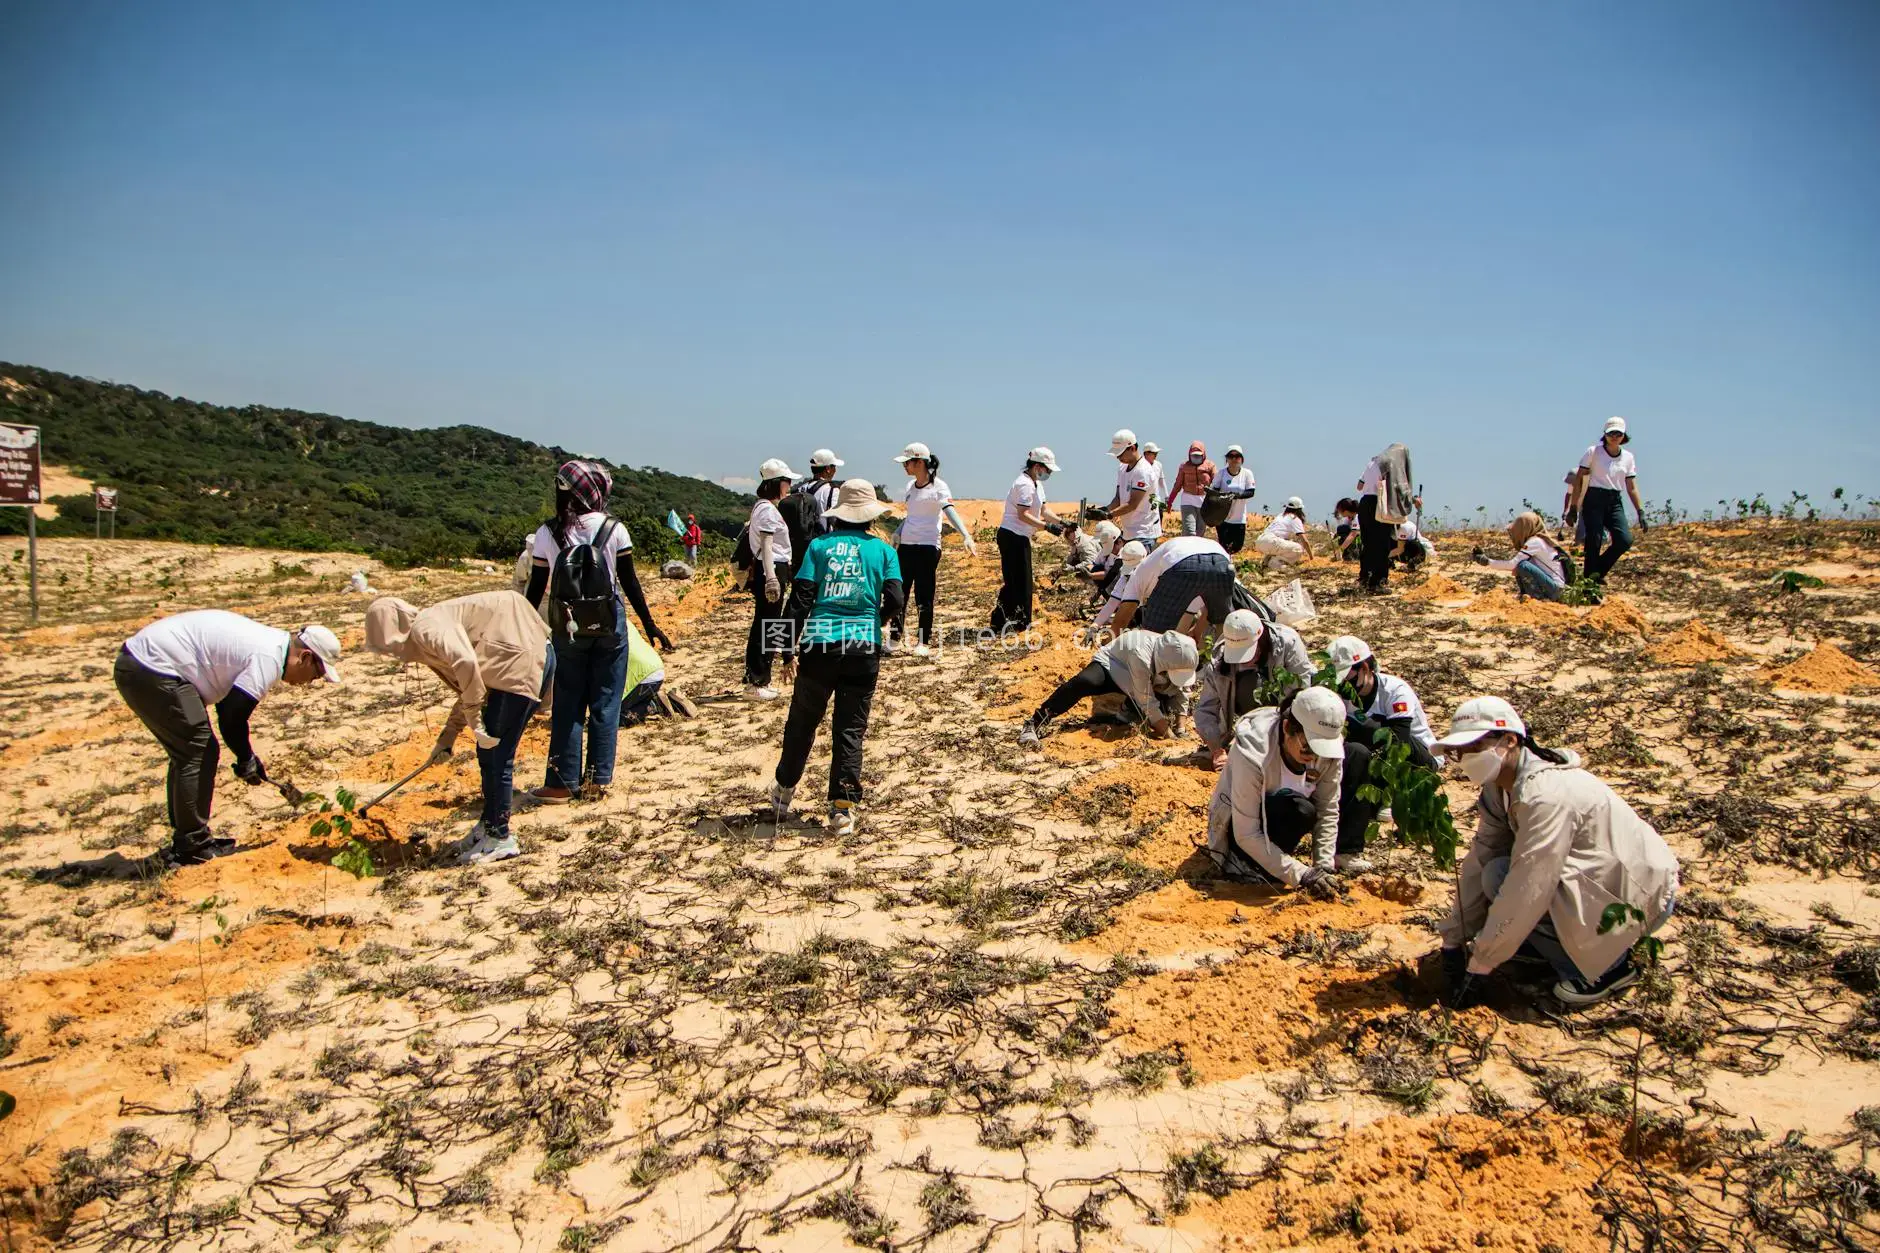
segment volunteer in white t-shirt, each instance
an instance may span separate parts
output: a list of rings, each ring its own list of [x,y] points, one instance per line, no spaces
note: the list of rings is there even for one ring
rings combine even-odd
[[[213,837],[209,829],[219,748],[206,708],[215,706],[217,723],[234,756],[234,773],[251,786],[267,781],[266,770],[250,743],[249,722],[256,705],[279,680],[300,686],[321,678],[337,683],[338,638],[325,626],[308,625],[291,634],[224,610],[197,610],[164,618],[142,629],[120,648],[113,675],[121,696],[163,746],[170,759],[166,785],[167,816],[173,833],[167,857],[177,865],[199,864],[235,851],[234,839]]]
[[[1435,553],[1434,544],[1423,535],[1415,522],[1408,519],[1394,527],[1393,557],[1402,563],[1406,571],[1414,572]]]
[[[1397,676],[1381,672],[1370,645],[1355,636],[1342,636],[1333,640],[1327,651],[1337,682],[1350,684],[1359,698],[1351,711],[1354,718],[1386,727],[1411,746],[1417,763],[1435,770],[1434,748],[1436,740],[1418,696],[1406,681]]]
[[[913,442],[895,459],[911,477],[903,493],[906,516],[899,531],[898,552],[902,581],[907,594],[899,613],[890,625],[891,638],[897,642],[904,636],[908,602],[918,601],[918,637],[913,655],[927,656],[933,637],[933,624],[938,564],[941,556],[943,522],[949,522],[960,535],[969,557],[977,555],[975,541],[956,509],[946,482],[936,477],[940,461],[924,443]]]
[[[1265,556],[1265,567],[1270,570],[1290,569],[1302,563],[1311,553],[1305,517],[1305,507],[1301,498],[1295,496],[1288,498],[1282,511],[1274,517],[1256,540],[1254,549]]]
[[[1048,509],[1044,481],[1059,468],[1050,448],[1039,446],[1027,452],[1025,466],[1006,495],[1001,524],[996,536],[1001,564],[1001,587],[990,619],[991,629],[1002,634],[1008,629],[1025,630],[1031,623],[1033,608],[1032,537],[1037,530],[1075,526],[1058,518]]]
[[[1641,533],[1649,529],[1637,484],[1637,469],[1633,453],[1624,447],[1630,440],[1625,418],[1615,416],[1607,420],[1601,439],[1582,456],[1574,499],[1566,517],[1569,524],[1580,521],[1585,555],[1585,576],[1601,583],[1620,557],[1634,544],[1625,518],[1624,497],[1630,498]]]
[[[1156,633],[1180,627],[1185,614],[1196,615],[1188,628],[1197,640],[1204,638],[1210,625],[1220,626],[1230,611],[1234,578],[1231,560],[1217,541],[1201,536],[1175,536],[1157,547],[1130,575],[1128,584],[1117,592],[1121,603],[1115,619],[1119,633],[1133,624]]]
[[[1234,444],[1227,447],[1223,466],[1216,471],[1211,486],[1213,490],[1233,494],[1236,498],[1230,506],[1226,519],[1216,527],[1217,537],[1225,550],[1231,554],[1239,552],[1244,546],[1246,537],[1246,514],[1256,490],[1255,476],[1245,462],[1244,451],[1240,445]]]
[[[1126,540],[1141,540],[1150,548],[1160,541],[1162,530],[1160,502],[1157,495],[1160,483],[1160,472],[1149,464],[1142,455],[1134,433],[1126,428],[1114,433],[1109,454],[1120,462],[1116,492],[1107,509],[1107,516],[1118,523]]]
[[[1529,511],[1517,516],[1508,528],[1508,535],[1515,554],[1509,559],[1492,559],[1485,556],[1479,547],[1473,550],[1474,561],[1489,568],[1513,572],[1521,595],[1549,601],[1561,601],[1565,597],[1567,581],[1564,551],[1546,535],[1544,520],[1536,513]]]
[[[1165,467],[1160,461],[1160,446],[1153,441],[1143,441],[1141,445],[1142,456],[1154,477],[1152,495],[1155,500],[1160,501],[1166,499],[1168,486]]]
[[[537,801],[553,804],[568,803],[579,790],[598,798],[610,787],[616,761],[619,718],[629,660],[629,643],[621,601],[632,605],[648,640],[669,650],[673,645],[654,622],[634,565],[632,537],[624,523],[607,512],[613,483],[610,471],[598,462],[575,458],[563,464],[557,471],[555,514],[535,532],[531,578],[525,597],[539,610],[546,602],[556,657],[546,778],[530,795]],[[596,633],[580,632],[555,594],[553,571],[563,554],[588,545],[614,583],[613,623]]]
[[[748,541],[753,558],[751,581],[754,599],[754,615],[746,643],[744,679],[747,700],[775,701],[781,693],[771,685],[774,658],[781,656],[786,673],[794,655],[794,642],[788,638],[789,628],[784,612],[784,598],[794,560],[790,535],[777,503],[789,497],[792,483],[800,477],[782,459],[769,459],[760,466],[759,483],[748,526]]]

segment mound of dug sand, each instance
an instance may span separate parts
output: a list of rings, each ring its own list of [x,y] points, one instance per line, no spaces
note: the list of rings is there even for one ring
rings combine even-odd
[[[1589,1190],[1620,1152],[1616,1143],[1565,1117],[1539,1116],[1513,1126],[1468,1114],[1431,1119],[1387,1117],[1332,1146],[1287,1159],[1287,1170],[1219,1200],[1201,1200],[1176,1224],[1180,1230],[1218,1230],[1233,1249],[1394,1250],[1575,1250],[1607,1247],[1601,1219]]]
[[[1259,945],[1323,927],[1360,931],[1405,918],[1422,895],[1422,888],[1406,880],[1393,880],[1383,888],[1387,895],[1377,895],[1364,885],[1355,885],[1345,900],[1301,906],[1294,895],[1274,888],[1215,881],[1200,885],[1179,881],[1137,897],[1118,908],[1113,926],[1072,946],[1076,951],[1162,956],[1209,949],[1236,949]]]
[[[1507,624],[1562,631],[1576,630],[1585,627],[1608,636],[1649,635],[1649,624],[1635,604],[1623,596],[1611,595],[1602,604],[1586,609],[1531,598],[1523,599],[1503,588],[1497,588],[1476,598],[1465,610],[1470,614],[1488,614]]]
[[[1851,657],[1830,642],[1823,642],[1802,657],[1784,666],[1763,668],[1761,676],[1775,687],[1797,691],[1832,693],[1844,693],[1880,684],[1880,673]]]
[[[1585,624],[1605,635],[1632,635],[1645,636],[1650,634],[1649,623],[1635,604],[1624,596],[1608,595],[1603,603],[1586,611],[1583,620]]]
[[[1438,572],[1432,572],[1419,584],[1402,593],[1405,600],[1436,602],[1466,602],[1472,600],[1474,594],[1468,589]]]
[[[1724,637],[1699,619],[1693,618],[1686,621],[1677,633],[1655,646],[1649,654],[1655,661],[1671,665],[1694,665],[1706,662],[1729,660],[1739,655],[1738,650]]]

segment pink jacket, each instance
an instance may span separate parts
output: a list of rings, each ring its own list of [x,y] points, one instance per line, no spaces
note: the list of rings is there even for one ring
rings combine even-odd
[[[1177,496],[1184,494],[1204,495],[1213,480],[1216,470],[1215,464],[1205,458],[1205,445],[1197,439],[1189,447],[1190,458],[1198,452],[1203,454],[1203,460],[1198,466],[1191,459],[1184,459],[1180,466],[1166,503],[1172,506]]]

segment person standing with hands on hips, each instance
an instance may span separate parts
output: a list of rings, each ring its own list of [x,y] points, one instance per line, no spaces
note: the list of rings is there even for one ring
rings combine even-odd
[[[278,681],[300,686],[320,679],[338,683],[339,640],[326,626],[307,625],[292,633],[222,610],[197,610],[162,618],[139,631],[122,646],[115,663],[114,682],[125,702],[155,736],[169,757],[165,803],[173,837],[166,856],[175,865],[197,865],[236,851],[234,839],[215,837],[209,829],[219,749],[206,709],[213,705],[221,732],[235,758],[234,774],[251,786],[269,781],[263,764],[252,748],[248,726],[254,709]]]
[[[968,556],[976,556],[976,543],[956,509],[947,484],[936,477],[940,461],[925,444],[913,442],[895,459],[911,477],[902,497],[907,513],[900,530],[897,555],[907,597],[893,623],[892,637],[897,641],[904,637],[907,604],[918,602],[918,636],[913,652],[915,656],[928,656],[932,641],[937,574],[941,553],[942,520],[948,521],[961,536]]]
[[[1624,495],[1630,498],[1641,533],[1650,529],[1637,485],[1637,470],[1634,455],[1623,446],[1631,442],[1624,417],[1608,418],[1601,439],[1583,454],[1572,500],[1566,519],[1569,524],[1580,523],[1585,550],[1584,574],[1599,583],[1634,543],[1625,519]]]
[[[870,531],[870,525],[889,506],[877,500],[873,484],[857,478],[842,483],[835,505],[825,514],[833,529],[812,541],[794,580],[787,614],[798,657],[798,673],[770,795],[777,822],[785,820],[824,714],[833,698],[832,757],[829,781],[829,833],[844,836],[855,830],[855,809],[862,798],[862,757],[886,625],[904,612],[904,589],[895,549]]]

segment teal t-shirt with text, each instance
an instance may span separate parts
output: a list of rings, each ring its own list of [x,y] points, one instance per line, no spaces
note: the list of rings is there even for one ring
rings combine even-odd
[[[897,554],[891,545],[870,533],[838,531],[821,535],[811,542],[796,579],[813,583],[817,595],[803,630],[802,643],[820,645],[843,642],[878,645],[883,583],[901,578]]]

